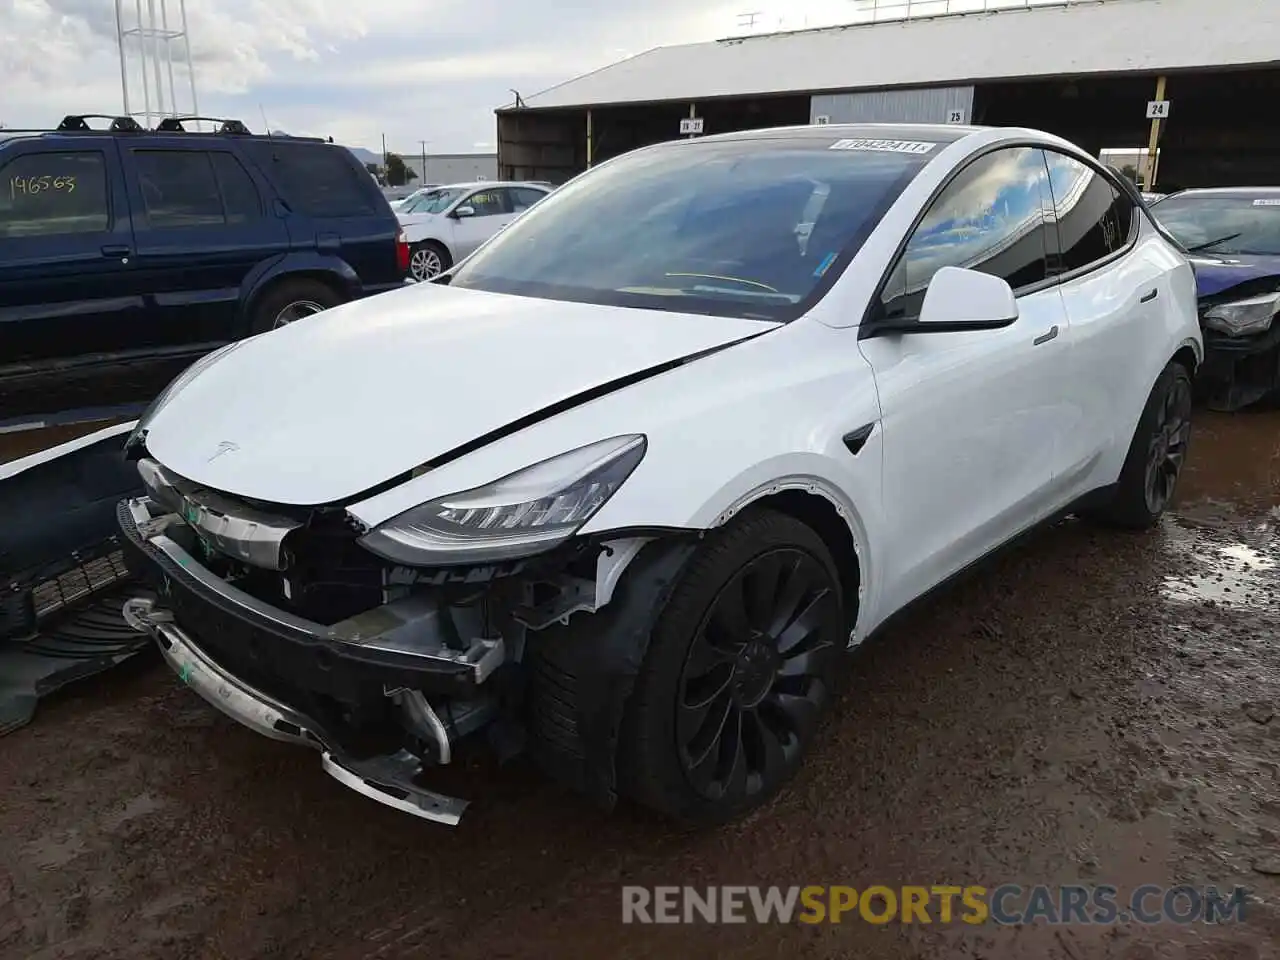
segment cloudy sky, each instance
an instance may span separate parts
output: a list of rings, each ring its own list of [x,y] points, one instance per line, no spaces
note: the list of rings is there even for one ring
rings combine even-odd
[[[547,4],[514,0],[284,0],[186,0],[201,113],[240,118],[261,132],[264,112],[272,128],[296,134],[329,135],[349,145],[379,149],[383,132],[391,149],[417,154],[422,139],[434,153],[493,149],[495,107],[510,101],[512,87],[524,96],[657,45],[708,39],[749,31],[739,13],[755,11],[755,31],[853,20],[857,0],[555,0]],[[70,111],[114,113],[120,110],[120,74],[113,0],[0,0],[0,124],[10,127],[48,126]],[[190,109],[179,62],[179,109]],[[178,0],[167,0],[172,28],[178,25]],[[132,109],[142,110],[139,85]],[[128,19],[136,0],[124,0]]]

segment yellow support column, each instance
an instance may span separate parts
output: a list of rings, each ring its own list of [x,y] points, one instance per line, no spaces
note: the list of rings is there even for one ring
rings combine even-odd
[[[1157,154],[1162,122],[1161,118],[1155,116],[1151,121],[1151,126],[1144,180],[1146,192],[1154,191],[1157,161]],[[1157,80],[1155,101],[1164,101],[1166,93],[1166,77],[1162,75]]]

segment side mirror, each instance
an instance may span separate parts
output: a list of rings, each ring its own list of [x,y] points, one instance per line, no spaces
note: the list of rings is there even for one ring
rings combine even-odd
[[[464,205],[456,208],[451,215],[456,219],[466,218],[475,216],[476,211],[471,205]]]
[[[1008,326],[1017,320],[1019,313],[1017,302],[1011,287],[1003,278],[978,271],[950,266],[937,270],[928,286],[917,323],[919,332],[932,332],[992,329]]]

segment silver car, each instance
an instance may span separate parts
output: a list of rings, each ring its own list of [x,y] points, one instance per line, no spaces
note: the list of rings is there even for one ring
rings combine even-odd
[[[504,182],[489,181],[447,185],[423,192],[396,210],[410,247],[410,277],[417,281],[429,280],[466,257],[490,237],[551,192],[550,185],[533,182]]]

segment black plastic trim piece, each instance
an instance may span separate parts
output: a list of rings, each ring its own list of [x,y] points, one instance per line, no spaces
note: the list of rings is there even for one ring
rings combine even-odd
[[[863,448],[874,430],[876,424],[872,422],[858,428],[844,435],[842,439],[852,455],[857,456]]]
[[[572,617],[566,624],[543,631],[525,647],[529,674],[532,725],[530,747],[534,760],[550,777],[585,794],[606,809],[615,805],[618,795],[618,741],[626,706],[647,650],[653,626],[657,622],[697,545],[684,539],[648,543],[631,563],[618,584],[612,602],[591,617]]]
[[[1014,317],[1006,319],[952,322],[934,322],[926,323],[909,319],[878,322],[863,335],[859,339],[870,339],[876,337],[898,334],[917,334],[946,333],[1000,329],[1010,326],[1018,320]]]

